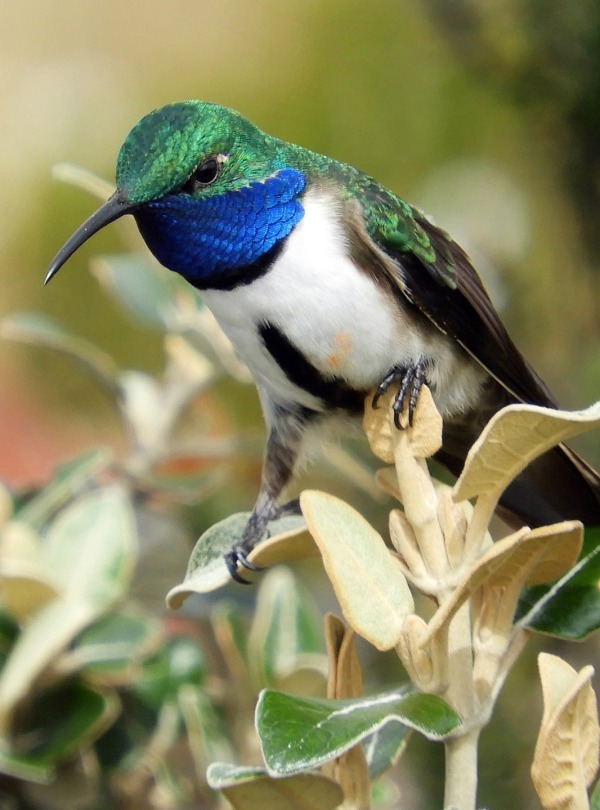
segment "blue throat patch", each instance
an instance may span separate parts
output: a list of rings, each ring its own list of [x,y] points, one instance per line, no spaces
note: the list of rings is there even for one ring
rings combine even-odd
[[[255,182],[241,189],[206,198],[194,198],[181,192],[147,204],[135,214],[139,229],[148,247],[161,264],[183,276],[200,289],[216,286],[227,286],[227,276],[239,269],[257,263],[282,240],[286,238],[303,216],[304,210],[298,197],[306,185],[305,176],[295,169],[285,168],[263,182]]]

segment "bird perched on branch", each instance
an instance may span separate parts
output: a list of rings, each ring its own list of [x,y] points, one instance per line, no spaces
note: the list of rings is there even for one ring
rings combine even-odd
[[[422,214],[372,178],[350,166],[270,136],[230,109],[199,100],[168,105],[146,115],[129,133],[118,156],[115,194],[74,233],[51,263],[46,282],[93,233],[126,214],[132,214],[144,240],[158,261],[197,288],[255,379],[269,432],[259,495],[241,541],[225,558],[233,578],[243,581],[237,564],[252,567],[246,557],[281,510],[280,495],[290,480],[308,436],[336,421],[360,417],[368,391],[375,391],[372,406],[390,386],[398,387],[393,406],[397,415],[407,406],[410,419],[421,387],[426,381],[444,421],[443,447],[436,458],[458,476],[468,450],[489,418],[506,404],[520,402],[556,408],[551,394],[511,341],[464,250]],[[533,462],[505,492],[500,504],[516,521],[533,526],[565,519],[580,519],[588,524],[600,524],[600,476],[572,451],[560,445]]]

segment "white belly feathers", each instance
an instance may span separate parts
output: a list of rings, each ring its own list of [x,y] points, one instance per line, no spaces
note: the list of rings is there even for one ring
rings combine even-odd
[[[435,356],[431,382],[437,391],[438,407],[451,414],[466,408],[465,395],[479,385],[483,373],[474,363],[461,361],[453,344],[441,334],[425,335],[415,328],[415,322],[364,271],[356,267],[349,257],[342,227],[336,216],[336,207],[324,192],[309,192],[303,200],[305,214],[288,239],[282,252],[271,269],[253,282],[228,291],[205,290],[203,298],[232,342],[239,356],[248,366],[258,385],[280,403],[294,402],[320,410],[320,403],[311,395],[292,384],[264,346],[256,328],[262,323],[274,324],[323,376],[343,378],[351,388],[371,390],[394,365],[407,365],[421,357]]]

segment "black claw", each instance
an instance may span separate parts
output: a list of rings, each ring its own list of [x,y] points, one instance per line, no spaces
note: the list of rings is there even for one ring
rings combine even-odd
[[[405,370],[395,367],[380,381],[372,400],[372,408],[376,409],[378,406],[379,399],[385,394],[394,382],[399,382],[405,376]]]
[[[276,518],[287,516],[297,516],[302,514],[300,506],[300,501],[299,497],[287,502],[277,509]]]
[[[230,575],[233,580],[240,584],[247,585],[253,584],[248,580],[242,577],[237,571],[237,561],[235,557],[228,553],[225,557],[225,562]]]
[[[378,386],[372,401],[372,407],[376,408],[379,400],[394,383],[399,384],[399,389],[393,400],[394,423],[397,429],[402,429],[400,422],[400,417],[404,409],[407,397],[408,397],[408,425],[412,427],[414,414],[421,389],[426,380],[427,361],[421,357],[415,364],[407,367],[395,367],[385,376]]]
[[[259,571],[263,569],[247,559],[247,553],[242,544],[238,544],[229,552],[224,557],[226,566],[232,578],[239,583],[248,585],[252,584],[251,582],[240,575],[237,570],[238,564],[249,570],[254,571]]]
[[[300,514],[299,498],[297,498],[279,507],[271,500],[261,507],[255,508],[245,528],[240,542],[236,543],[229,552],[224,555],[224,561],[232,579],[242,584],[252,584],[238,573],[238,565],[251,571],[260,571],[264,568],[249,561],[248,556],[260,540],[270,537],[268,523],[284,515]]]

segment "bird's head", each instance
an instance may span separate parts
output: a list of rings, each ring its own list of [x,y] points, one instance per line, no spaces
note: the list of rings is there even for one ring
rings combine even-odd
[[[126,214],[132,214],[148,247],[163,265],[183,275],[198,286],[210,286],[215,278],[233,269],[253,263],[289,233],[303,213],[299,198],[306,181],[301,173],[285,165],[283,143],[265,134],[236,112],[218,105],[200,101],[186,101],[159,108],[141,119],[129,133],[119,153],[116,170],[116,191],[69,239],[54,258],[46,276],[48,282],[68,259],[87,239],[106,225]]]

